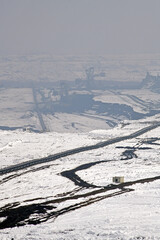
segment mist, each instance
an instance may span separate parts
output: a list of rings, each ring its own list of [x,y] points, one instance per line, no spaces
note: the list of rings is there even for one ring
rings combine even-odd
[[[160,53],[160,34],[159,30],[160,24],[160,17],[159,13],[160,5],[160,0],[111,0],[49,0],[16,0],[12,1],[8,0],[0,0],[0,55],[15,54],[25,55],[28,54],[35,54],[78,55],[83,55],[94,54],[92,55],[117,54]]]

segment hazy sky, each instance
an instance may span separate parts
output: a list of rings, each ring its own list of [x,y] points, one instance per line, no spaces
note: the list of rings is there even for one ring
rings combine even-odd
[[[160,53],[160,0],[0,0],[0,54],[33,54],[37,53],[66,54],[109,54]]]

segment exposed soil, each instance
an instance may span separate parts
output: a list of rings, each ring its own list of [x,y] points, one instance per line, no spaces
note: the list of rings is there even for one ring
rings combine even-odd
[[[143,183],[155,181],[160,179],[160,176],[155,176],[157,177],[135,180],[137,181],[132,181],[115,185],[109,185],[104,188],[102,188],[83,194],[65,197],[59,198],[53,200],[47,201],[37,204],[32,204],[24,206],[20,206],[20,205],[21,204],[16,202],[10,205],[7,205],[0,209],[0,217],[6,218],[0,223],[0,229],[11,228],[11,227],[22,226],[29,224],[34,224],[34,225],[42,223],[47,221],[50,219],[54,219],[61,215],[89,205],[107,198],[112,197],[129,192],[134,190],[129,188],[125,188],[128,187],[138,183]],[[56,203],[65,202],[68,200],[79,199],[80,201],[82,197],[87,199],[78,203],[70,205],[61,209],[57,210],[56,209],[55,205]],[[110,190],[115,190],[117,189],[121,189],[111,194],[107,194],[99,196],[98,194],[101,193],[106,192]],[[91,199],[87,197],[92,196]]]

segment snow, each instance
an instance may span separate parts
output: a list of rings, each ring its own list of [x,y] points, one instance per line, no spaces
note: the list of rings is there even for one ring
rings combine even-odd
[[[92,130],[97,128],[98,125],[99,127],[100,128],[105,129],[109,128],[106,123],[106,119],[100,116],[99,118],[96,118],[95,115],[93,116],[85,114],[77,114],[59,113],[55,113],[53,117],[51,114],[47,114],[42,117],[44,118],[47,128],[51,131],[61,132],[75,133],[84,132],[88,132]]]
[[[160,54],[137,54],[135,55],[117,55],[89,56],[85,55],[81,56],[39,55],[17,56],[16,55],[8,56],[0,56],[0,80],[9,80],[13,81],[18,80],[28,81],[28,79],[33,81],[42,80],[57,81],[65,79],[68,80],[74,80],[77,78],[84,78],[85,76],[84,72],[86,68],[94,66],[96,72],[100,72],[102,71],[106,73],[106,79],[112,81],[112,80],[133,81],[141,81],[145,76],[147,71],[155,75],[159,72],[160,58]]]
[[[0,239],[5,240],[51,240],[93,239],[112,240],[160,240],[160,179],[151,179],[160,176],[159,158],[160,154],[160,126],[138,137],[109,145],[105,147],[61,158],[49,163],[44,163],[15,172],[0,176],[0,213],[7,204],[18,204],[17,206],[27,206],[34,204],[45,204],[49,201],[49,206],[55,207],[52,211],[60,211],[76,205],[81,207],[36,225],[27,225],[19,227],[0,229]],[[59,113],[43,115],[47,129],[52,132],[36,133],[21,130],[30,125],[33,129],[42,130],[34,107],[32,89],[16,88],[18,89],[0,88],[1,109],[0,126],[4,126],[22,128],[12,131],[0,131],[0,168],[58,153],[70,149],[95,144],[102,141],[131,134],[160,120],[160,114],[139,120],[132,121],[126,120],[119,122],[124,116],[98,116],[92,111],[85,112],[83,115],[75,114]],[[110,56],[70,56],[35,55],[31,56],[16,56],[0,57],[0,81],[15,81],[24,82],[30,80],[35,82],[40,81],[52,82],[64,80],[73,81],[77,78],[85,79],[85,69],[94,65],[95,73],[106,72],[105,81],[140,81],[145,77],[147,70],[152,74],[158,75],[160,61],[160,55]],[[151,110],[159,110],[160,94],[154,93],[148,89],[135,90],[105,91],[92,91],[95,95],[94,100],[109,103],[127,104],[132,107],[134,111],[141,113],[147,113]],[[71,170],[89,163],[94,163],[89,167],[75,172],[83,181],[95,185],[95,188],[82,188],[76,185],[69,179],[61,175],[62,172]],[[124,187],[124,193],[120,188],[104,190],[107,185],[112,185],[112,176],[124,176],[125,183],[144,179],[144,183],[137,183]],[[131,159],[125,160],[124,152],[129,149],[135,150]],[[119,124],[112,129],[106,123],[107,119]],[[30,217],[31,219],[40,217],[35,211]],[[6,218],[0,217],[0,225]],[[151,145],[148,141],[155,138]],[[87,207],[82,205],[88,203]]]
[[[126,104],[131,107],[132,107],[134,111],[141,113],[145,113],[151,109],[159,109],[160,97],[160,95],[157,93],[153,92],[148,89],[138,89],[134,90],[130,90],[112,91],[104,91],[98,94],[97,95],[94,99],[96,101],[100,101],[104,103],[111,103]]]
[[[17,240],[44,239],[42,240],[58,239],[118,239],[160,239],[160,180],[134,184],[127,187],[135,191],[121,193],[121,189],[109,190],[85,197],[85,193],[90,193],[99,189],[98,186],[105,186],[112,183],[112,177],[117,175],[124,176],[125,182],[134,181],[147,178],[152,178],[160,175],[159,160],[159,145],[149,144],[145,140],[155,137],[159,137],[160,127],[159,127],[136,138],[127,140],[94,150],[81,153],[58,159],[53,162],[39,165],[23,170],[21,170],[14,174],[9,174],[0,177],[1,184],[0,189],[1,194],[0,199],[0,206],[3,207],[7,204],[18,202],[22,207],[34,203],[42,203],[48,201],[54,201],[65,196],[75,196],[81,193],[81,197],[76,199],[72,198],[61,202],[55,202],[53,206],[60,210],[75,204],[81,204],[94,198],[102,198],[102,200],[97,200],[93,203],[88,205],[66,213],[56,218],[52,218],[46,222],[36,225],[17,227],[0,230],[0,239],[5,240],[13,238]],[[0,131],[1,140],[0,145],[1,168],[7,166],[31,159],[42,157],[76,147],[90,145],[118,136],[125,136],[151,124],[156,120],[158,116],[136,121],[127,121],[110,130],[96,130],[86,133],[58,133],[54,132],[42,133],[38,133],[24,132],[20,130],[12,131]],[[64,171],[73,169],[83,164],[96,162],[97,161],[104,161],[85,169],[75,172],[80,178],[87,182],[97,186],[95,189],[80,188],[67,178],[63,177],[60,173]],[[123,156],[123,152],[129,147],[138,147],[134,153],[138,156],[127,160],[121,160]],[[157,139],[156,144],[160,144],[160,140]],[[143,151],[142,147],[149,147]],[[10,179],[5,179],[5,177],[10,177]],[[1,217],[0,221],[4,221]]]
[[[54,132],[46,133],[36,133],[24,132],[21,130],[14,131],[0,131],[1,136],[0,145],[0,149],[1,157],[3,158],[3,162],[1,162],[1,168],[4,167],[32,159],[37,158],[43,157],[57,153],[61,151],[69,150],[70,149],[82,146],[89,145],[93,144],[98,142],[98,140],[92,137],[85,134],[65,133],[63,134]]]

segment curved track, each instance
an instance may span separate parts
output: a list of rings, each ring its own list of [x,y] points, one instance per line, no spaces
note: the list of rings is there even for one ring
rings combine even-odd
[[[135,138],[143,134],[156,128],[160,126],[160,122],[157,122],[147,127],[140,129],[140,130],[128,135],[120,137],[113,138],[93,145],[76,148],[62,152],[42,158],[38,159],[31,160],[14,165],[1,169],[0,170],[0,175],[2,175],[20,170],[36,165],[43,163],[48,163],[46,162],[54,161],[60,158],[72,155],[83,152],[93,150],[107,146],[115,143],[130,139]]]
[[[86,193],[78,195],[71,196],[59,198],[51,200],[44,201],[40,203],[28,204],[24,206],[17,202],[7,205],[0,209],[0,217],[5,219],[0,224],[0,229],[3,229],[23,226],[32,224],[36,225],[49,220],[53,219],[53,220],[62,215],[80,208],[85,207],[92,204],[102,200],[129,192],[133,191],[135,189],[127,188],[138,183],[142,184],[148,182],[152,182],[160,179],[160,176],[155,176],[157,177],[135,180],[137,181],[132,181],[115,185],[109,185],[104,188],[97,189],[93,191]],[[63,203],[68,200],[74,200],[79,198],[84,200],[77,203],[73,203],[69,206],[61,207],[63,208],[58,210],[56,204]],[[117,190],[114,192],[109,194],[106,192],[111,190]],[[104,195],[97,195],[100,193],[104,193]],[[35,213],[36,217],[32,217]],[[91,198],[85,198],[89,196]]]

